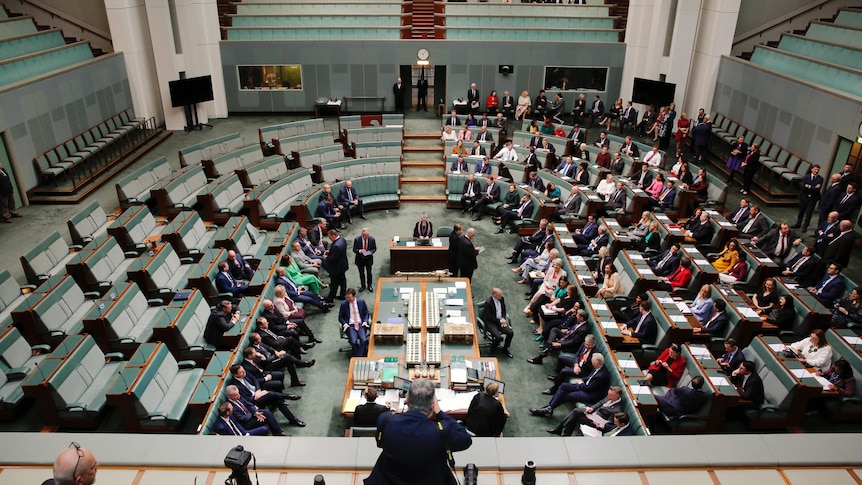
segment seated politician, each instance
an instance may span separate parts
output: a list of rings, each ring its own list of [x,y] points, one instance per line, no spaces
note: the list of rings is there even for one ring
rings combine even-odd
[[[356,297],[356,290],[353,288],[348,288],[345,294],[345,300],[341,303],[339,311],[338,320],[343,333],[347,335],[352,348],[354,358],[365,356],[367,352],[368,338],[367,332],[370,327],[371,315],[364,299]]]
[[[380,415],[387,412],[391,412],[389,405],[382,405],[375,402],[378,396],[378,391],[376,387],[370,386],[364,390],[365,403],[357,405],[354,411],[354,417],[353,426],[360,427],[369,427],[376,426]]]
[[[468,413],[464,421],[465,427],[477,437],[500,437],[504,427],[509,416],[509,414],[497,397],[499,386],[496,382],[485,381],[484,389],[473,398],[468,409]]]

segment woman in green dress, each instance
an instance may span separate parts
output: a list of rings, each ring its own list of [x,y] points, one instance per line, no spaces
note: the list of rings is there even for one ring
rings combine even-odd
[[[316,276],[312,274],[304,274],[291,256],[285,254],[282,258],[282,263],[284,263],[284,267],[291,280],[298,285],[306,285],[310,291],[318,295],[320,294],[320,288],[326,288],[330,285],[325,284]]]

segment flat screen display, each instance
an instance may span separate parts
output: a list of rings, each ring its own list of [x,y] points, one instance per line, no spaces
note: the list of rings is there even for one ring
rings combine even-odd
[[[173,107],[180,107],[213,100],[214,98],[213,94],[212,79],[210,75],[178,80],[169,82],[169,86],[171,101]]]
[[[634,78],[632,102],[647,105],[653,105],[657,111],[659,107],[668,105],[674,100],[676,84],[639,78]]]

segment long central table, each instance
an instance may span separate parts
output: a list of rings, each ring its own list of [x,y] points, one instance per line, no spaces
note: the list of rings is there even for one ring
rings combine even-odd
[[[466,414],[464,400],[457,397],[458,393],[450,393],[451,360],[463,358],[472,364],[473,368],[483,367],[488,375],[500,379],[498,361],[493,358],[480,358],[475,315],[470,284],[466,278],[452,278],[411,277],[407,278],[378,278],[373,310],[371,332],[369,339],[368,357],[351,359],[342,406],[342,415],[351,419],[356,405],[360,403],[360,390],[369,384],[391,389],[393,376],[411,379],[416,377],[415,369],[421,361],[434,366],[433,375],[428,377],[438,383],[441,408],[457,418]],[[439,362],[428,354],[429,342],[440,341]],[[374,370],[363,378],[356,379],[369,365],[383,367],[378,376]],[[445,335],[450,327],[463,331],[465,325],[469,326],[469,336],[462,333]],[[420,302],[421,310],[410,311],[411,294],[421,295],[413,298],[413,303]],[[418,352],[408,352],[405,343],[418,345]],[[393,401],[391,393],[383,397],[382,402]],[[479,382],[473,381],[470,387],[474,389]]]

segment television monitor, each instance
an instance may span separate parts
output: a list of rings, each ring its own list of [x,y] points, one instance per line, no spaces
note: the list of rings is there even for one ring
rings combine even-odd
[[[497,383],[498,387],[498,394],[504,394],[505,383],[502,381],[488,377],[485,377],[483,381],[483,388],[492,382]]]
[[[668,105],[674,100],[676,84],[651,80],[634,77],[632,102],[647,105],[653,105],[657,111],[659,107]]]
[[[412,381],[398,376],[393,377],[393,388],[399,390],[402,396],[406,395],[408,391]]]
[[[214,98],[213,94],[212,79],[210,75],[178,80],[169,82],[169,87],[171,99],[171,103],[173,107],[180,107],[213,100]]]

